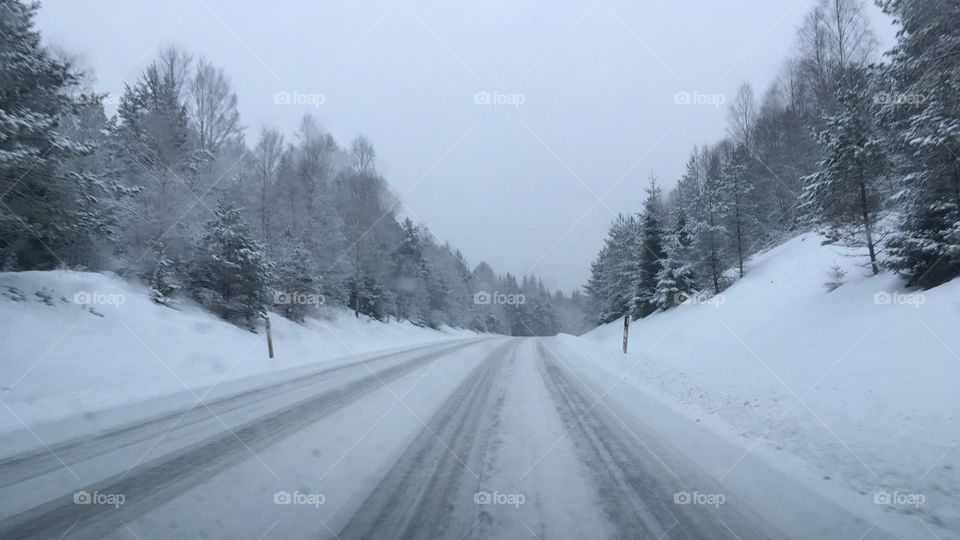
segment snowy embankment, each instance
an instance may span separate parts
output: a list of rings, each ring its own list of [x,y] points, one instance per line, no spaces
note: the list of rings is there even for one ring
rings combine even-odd
[[[334,365],[370,352],[473,336],[472,332],[445,328],[441,331],[420,328],[407,323],[383,323],[356,318],[344,310],[329,309],[326,319],[308,319],[304,326],[275,315],[271,316],[275,357],[268,360],[266,338],[262,328],[255,334],[230,324],[187,302],[172,309],[151,303],[147,288],[108,274],[65,271],[42,272],[0,273],[0,335],[5,353],[0,368],[0,433],[64,417],[71,417],[174,394],[195,398],[214,385],[281,372],[294,367]]]
[[[560,342],[634,388],[721,434],[744,449],[739,458],[715,465],[718,476],[728,475],[748,459],[764,459],[849,508],[882,508],[881,521],[908,520],[945,538],[960,534],[960,397],[960,279],[928,291],[908,292],[897,277],[886,273],[872,278],[849,251],[821,245],[819,236],[808,233],[752,258],[745,277],[711,301],[692,301],[630,325],[630,353],[621,353],[622,320],[603,326],[579,338],[561,335]],[[830,293],[823,286],[828,271],[835,262],[847,271],[844,285]]]

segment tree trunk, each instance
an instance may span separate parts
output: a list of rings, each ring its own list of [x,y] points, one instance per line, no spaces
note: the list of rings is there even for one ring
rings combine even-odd
[[[743,250],[742,229],[740,211],[740,199],[739,190],[735,194],[735,202],[736,208],[735,212],[738,261],[739,276],[741,279],[744,275],[743,264]],[[739,189],[738,185],[735,189]]]
[[[959,221],[960,219],[960,168],[955,166],[954,169],[953,179],[955,200],[956,206],[956,211]]]
[[[875,247],[873,242],[871,226],[869,216],[867,198],[865,182],[863,181],[861,175],[861,179],[859,183],[861,212],[869,255],[873,274],[876,275],[879,273],[879,269],[875,252]]]

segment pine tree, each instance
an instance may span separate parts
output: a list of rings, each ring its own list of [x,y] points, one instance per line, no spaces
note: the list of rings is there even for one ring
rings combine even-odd
[[[428,290],[429,274],[423,254],[422,242],[419,233],[411,220],[407,217],[402,224],[402,237],[393,255],[394,267],[393,275],[395,291],[397,292],[397,314],[398,318],[409,320],[418,325],[427,325],[429,318],[429,295]]]
[[[151,298],[155,303],[169,307],[173,306],[176,302],[175,296],[182,286],[178,277],[175,263],[166,256],[165,250],[162,242],[158,242],[155,248],[155,265],[153,273],[150,280]]]
[[[139,190],[135,200],[135,210],[122,229],[125,249],[131,251],[133,263],[141,259],[141,254],[151,250],[155,242],[162,239],[168,253],[175,258],[186,258],[192,237],[185,223],[199,223],[199,208],[194,204],[196,188],[193,184],[200,161],[204,158],[196,149],[196,135],[191,128],[183,93],[190,57],[173,46],[162,51],[158,59],[151,63],[135,83],[126,87],[118,106],[117,116],[119,121],[114,127],[111,139],[112,157],[121,168],[116,172],[130,186]],[[194,208],[198,213],[192,216],[184,215]]]
[[[214,217],[205,224],[205,231],[198,244],[190,273],[191,279],[191,293],[196,300],[211,309],[222,318],[253,330],[257,318],[266,314],[270,266],[262,248],[242,218],[240,211],[231,203],[219,200]]]
[[[296,322],[304,322],[306,315],[314,308],[325,300],[317,277],[319,274],[310,252],[303,241],[295,241],[292,230],[286,229],[281,233],[281,243],[273,274],[272,284],[274,291],[274,307],[285,317]]]
[[[88,154],[92,148],[65,137],[60,128],[65,115],[74,110],[69,90],[77,85],[77,78],[66,63],[54,57],[41,43],[41,36],[34,28],[37,3],[26,4],[18,0],[0,0],[0,123],[0,259],[10,260],[21,269],[50,268],[67,263],[60,254],[63,250],[90,235],[105,232],[95,206],[81,204],[99,195],[100,179],[90,174],[64,170],[63,165],[70,158]]]
[[[611,226],[604,246],[591,266],[591,277],[585,289],[590,298],[592,317],[598,324],[603,324],[624,316],[630,312],[634,304],[639,277],[640,243],[641,233],[638,220],[633,216],[625,217],[620,215]]]
[[[696,288],[696,278],[692,266],[683,260],[683,247],[675,236],[669,242],[666,251],[667,255],[663,262],[663,266],[657,275],[657,283],[655,291],[651,299],[651,303],[661,310],[667,310],[679,304],[682,297],[691,294]]]
[[[642,225],[642,231],[637,289],[633,304],[632,316],[636,319],[647,316],[658,308],[653,300],[657,287],[658,275],[662,269],[663,260],[666,256],[662,229],[663,211],[660,188],[656,183],[656,178],[651,175],[649,185],[646,191],[647,195],[641,219]]]
[[[707,165],[703,180],[696,196],[695,211],[690,228],[692,232],[694,249],[700,273],[710,280],[715,293],[719,294],[722,290],[721,277],[726,268],[727,260],[724,239],[726,232],[726,224],[730,210],[721,175],[719,156],[714,152],[709,152],[706,156]]]
[[[960,13],[954,0],[888,0],[883,3],[884,11],[898,20],[901,26],[886,74],[892,90],[883,106],[884,116],[891,124],[895,149],[903,156],[903,189],[899,196],[903,206],[898,230],[889,243],[892,254],[889,266],[904,276],[910,286],[932,287],[960,276],[960,158],[960,102],[957,91],[960,86]]]
[[[875,224],[883,195],[880,188],[880,180],[888,166],[874,118],[875,112],[872,108],[872,98],[867,88],[866,73],[851,71],[844,80],[839,100],[839,111],[826,119],[826,129],[819,135],[824,156],[819,163],[817,171],[805,179],[807,183],[801,196],[802,206],[816,223],[828,227],[828,237],[853,246],[863,245],[867,248],[872,272],[879,273],[879,265],[876,253]]]
[[[727,228],[732,247],[731,251],[736,255],[739,278],[744,276],[744,261],[751,248],[748,229],[748,217],[752,212],[750,197],[753,187],[747,177],[747,173],[751,159],[749,151],[744,144],[739,144],[727,150],[721,172],[724,191],[727,197],[729,210]]]
[[[678,305],[681,295],[689,295],[698,289],[696,274],[691,263],[692,257],[691,248],[692,242],[687,231],[686,219],[682,208],[678,208],[673,232],[669,235],[665,248],[666,255],[661,268],[657,275],[657,284],[652,301],[660,310],[666,310]]]

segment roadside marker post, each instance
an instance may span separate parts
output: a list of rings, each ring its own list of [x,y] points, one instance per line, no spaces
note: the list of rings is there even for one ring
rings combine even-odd
[[[628,344],[629,322],[629,314],[625,314],[624,319],[623,345],[623,353],[626,354],[628,349]]]
[[[267,341],[269,358],[272,359],[274,358],[274,352],[273,348],[271,328],[269,316],[265,316],[265,330]]]

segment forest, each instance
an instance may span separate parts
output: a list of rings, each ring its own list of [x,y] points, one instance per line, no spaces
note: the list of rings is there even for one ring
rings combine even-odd
[[[357,317],[402,320],[433,328],[444,325],[512,335],[544,335],[583,331],[582,295],[548,291],[536,275],[499,274],[484,262],[471,266],[459,249],[437,241],[425,225],[412,223],[378,169],[374,144],[361,134],[348,143],[337,142],[317,118],[305,114],[296,133],[286,134],[266,126],[249,140],[228,74],[208,61],[175,46],[164,47],[146,69],[117,96],[116,114],[108,116],[104,103],[114,97],[94,90],[92,77],[69,52],[45,46],[33,22],[38,6],[15,0],[1,0],[0,7],[0,261],[3,271],[65,269],[111,272],[149,284],[154,301],[173,308],[184,299],[200,303],[224,319],[254,330],[270,309],[297,322],[330,306],[350,309]]]
[[[749,256],[807,230],[822,232],[826,242],[861,257],[864,271],[874,275],[886,270],[901,274],[909,287],[932,288],[960,275],[960,103],[960,6],[952,0],[884,0],[878,3],[897,27],[896,45],[889,51],[880,51],[862,0],[820,0],[807,14],[797,32],[795,49],[769,87],[759,96],[745,83],[729,101],[727,135],[723,140],[693,148],[677,186],[664,193],[652,174],[641,212],[616,218],[594,263],[586,289],[590,322],[601,325],[629,314],[634,320],[690,300],[705,301],[744,275]],[[844,279],[837,267],[826,274],[828,289]]]

